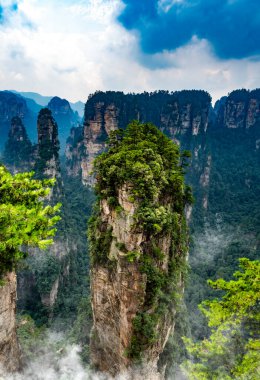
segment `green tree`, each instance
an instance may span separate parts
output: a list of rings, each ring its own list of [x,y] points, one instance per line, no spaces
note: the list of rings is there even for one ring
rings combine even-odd
[[[6,273],[16,269],[18,262],[22,259],[27,256],[28,252],[27,246],[32,246],[44,248],[53,242],[52,238],[57,230],[53,227],[60,218],[57,214],[60,207],[60,203],[53,207],[44,204],[44,198],[48,195],[50,188],[54,184],[54,180],[36,180],[32,178],[34,173],[23,173],[12,176],[4,166],[0,166],[0,279]]]
[[[190,379],[208,380],[223,379],[227,380],[231,379],[256,380],[260,374],[260,350],[259,329],[260,315],[259,310],[260,288],[260,262],[243,258],[239,260],[241,270],[236,272],[234,276],[236,280],[227,281],[220,279],[214,282],[209,280],[209,284],[215,289],[225,292],[220,300],[204,301],[200,306],[200,308],[207,318],[211,333],[209,338],[197,343],[192,342],[190,339],[186,339],[187,348],[193,359],[188,361],[183,365]]]

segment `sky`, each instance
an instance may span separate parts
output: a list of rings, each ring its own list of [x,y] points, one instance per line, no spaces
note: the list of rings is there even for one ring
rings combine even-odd
[[[212,95],[214,101],[235,89],[242,88],[254,89],[260,86],[260,13],[259,0],[86,0],[82,1],[70,0],[0,0],[0,90],[32,91],[51,96],[56,95],[71,101],[86,100],[89,94],[99,90],[117,90],[127,92],[152,91],[162,89],[173,91],[184,89],[204,89]]]

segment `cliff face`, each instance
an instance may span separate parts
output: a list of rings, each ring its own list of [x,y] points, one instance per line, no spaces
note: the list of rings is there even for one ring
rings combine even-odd
[[[227,128],[234,128],[247,129],[251,128],[257,124],[260,119],[260,90],[249,91],[245,90],[237,90],[230,93],[230,95],[226,98],[224,103],[220,109],[219,108],[218,117],[220,122],[222,121],[223,126]]]
[[[0,91],[0,149],[2,149],[7,139],[8,135],[10,129],[11,119],[16,116],[23,119],[27,116],[29,112],[25,101],[23,98],[12,93],[7,91]]]
[[[65,153],[66,159],[66,169],[68,176],[73,177],[82,176],[82,172],[83,164],[86,152],[83,140],[84,139],[83,132],[83,127],[71,128],[69,139],[68,137],[67,142],[66,149]]]
[[[1,369],[5,371],[11,372],[15,371],[19,369],[21,365],[20,358],[21,356],[16,334],[16,317],[15,313],[16,307],[16,276],[14,272],[4,275],[4,285],[0,285],[0,376],[1,374]]]
[[[11,172],[16,173],[20,171],[30,171],[34,164],[34,150],[26,132],[26,131],[21,119],[18,117],[14,117],[11,121],[11,128],[8,135],[8,139],[5,145],[4,156],[4,161],[8,168]]]
[[[188,148],[192,141],[192,136],[200,136],[205,134],[208,126],[211,100],[209,95],[203,91],[186,91],[171,93],[161,91],[149,94],[147,93],[136,95],[128,94],[127,96],[120,92],[111,92],[103,93],[99,92],[90,97],[85,107],[83,141],[79,148],[79,153],[73,155],[81,158],[81,165],[79,165],[78,160],[74,159],[75,166],[70,162],[69,171],[82,176],[82,180],[85,185],[93,185],[93,178],[90,174],[93,166],[93,161],[97,154],[103,151],[105,146],[105,142],[110,132],[119,128],[125,129],[128,123],[133,120],[137,120],[141,122],[151,122],[158,126],[160,130],[173,139],[179,141],[184,141]],[[75,143],[72,148],[76,153],[77,147]],[[80,174],[79,166],[81,170]]]
[[[176,300],[174,294],[180,296],[183,289],[182,279],[187,251],[187,239],[183,211],[184,206],[182,190],[175,184],[175,190],[170,192],[162,177],[169,175],[166,168],[168,163],[163,164],[159,146],[175,150],[174,145],[157,130],[141,124],[134,124],[129,129],[133,137],[122,141],[118,148],[110,150],[99,162],[97,173],[98,187],[102,198],[97,207],[97,212],[90,223],[89,236],[92,265],[91,274],[91,288],[94,323],[91,341],[91,361],[98,370],[115,375],[126,371],[130,378],[155,380],[164,378],[158,367],[158,361],[174,325],[174,317],[176,310]],[[113,166],[129,166],[125,173],[130,179],[125,182],[117,173],[121,170]],[[148,143],[146,149],[142,150],[146,136],[158,144],[158,150]],[[108,169],[106,162],[114,167],[114,173],[104,178]],[[158,154],[157,169],[153,165],[154,155]],[[127,157],[133,162],[124,162]],[[104,188],[106,180],[110,185]],[[121,155],[120,164],[116,159]],[[175,160],[174,168],[178,171]],[[141,172],[143,176],[140,181]]]
[[[45,108],[41,110],[38,116],[37,126],[38,134],[38,147],[36,165],[36,173],[40,176],[47,178],[60,178],[59,146],[58,133],[58,128],[57,124],[53,118],[51,111]]]
[[[66,140],[69,135],[71,128],[76,126],[76,125],[79,120],[78,114],[74,112],[71,108],[70,103],[66,99],[62,99],[58,97],[54,97],[49,102],[47,107],[52,113],[52,115],[59,127],[59,138],[62,152],[64,152],[66,144]]]

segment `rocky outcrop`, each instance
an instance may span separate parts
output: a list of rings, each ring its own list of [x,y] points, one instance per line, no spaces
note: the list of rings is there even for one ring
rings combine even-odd
[[[81,165],[78,160],[74,159],[75,166],[71,165],[70,161],[68,172],[77,173],[81,173],[83,183],[87,185],[93,185],[93,178],[91,175],[94,158],[105,149],[105,143],[110,132],[119,128],[125,129],[129,122],[133,120],[137,120],[141,122],[151,122],[158,126],[166,135],[170,136],[173,140],[184,141],[186,145],[191,143],[192,137],[205,134],[208,126],[211,103],[210,95],[203,91],[184,91],[172,93],[162,91],[152,93],[136,94],[128,94],[126,95],[121,92],[108,92],[106,93],[98,92],[89,98],[85,107],[83,140],[83,144],[77,145],[77,142],[71,146],[71,140],[69,149],[74,152],[74,156],[80,157]]]
[[[4,91],[0,91],[0,149],[2,149],[7,139],[11,124],[12,117],[18,117],[23,120],[28,116],[29,111],[27,107],[26,102],[21,96],[13,94],[12,92]]]
[[[158,370],[157,365],[159,358],[174,327],[174,315],[176,310],[172,309],[165,312],[164,316],[157,321],[154,333],[157,337],[156,341],[143,351],[142,362],[138,370],[134,366],[132,358],[127,356],[128,351],[133,343],[134,335],[134,323],[136,316],[144,311],[145,299],[150,287],[147,277],[140,269],[140,264],[136,262],[130,263],[124,251],[131,252],[136,255],[142,255],[147,245],[147,238],[142,231],[137,231],[133,228],[136,206],[129,200],[130,196],[129,188],[125,187],[119,191],[119,203],[122,209],[119,215],[109,207],[106,200],[101,201],[101,212],[102,224],[112,231],[113,238],[107,253],[110,260],[115,262],[116,268],[112,270],[102,266],[94,266],[91,272],[91,285],[94,326],[92,331],[91,352],[92,363],[101,371],[115,375],[119,373],[124,373],[131,379],[144,379],[157,380],[165,378]],[[157,248],[163,251],[165,255],[164,259],[159,263],[157,268],[167,273],[169,269],[169,260],[171,244],[170,236],[166,236],[157,243]],[[148,315],[153,313],[153,306],[147,311]]]
[[[14,272],[6,274],[1,280],[4,283],[0,285],[0,375],[2,374],[1,371],[5,371],[12,372],[16,371],[20,368],[21,364],[21,356],[16,334],[16,313],[15,315],[16,307],[16,276]]]
[[[37,126],[38,134],[38,146],[36,163],[35,168],[37,176],[39,177],[60,179],[60,172],[59,149],[58,128],[57,124],[53,118],[50,110],[46,108],[41,110],[38,116]]]
[[[83,127],[71,128],[69,139],[68,137],[67,142],[65,153],[66,159],[66,169],[68,176],[73,177],[82,176],[82,166],[84,162],[84,158],[86,157],[86,152],[83,139],[84,139],[83,132]]]
[[[242,90],[238,90],[231,92],[220,109],[218,111],[218,116],[219,124],[223,124],[224,127],[234,129],[248,129],[253,127],[259,122],[260,118],[260,90],[259,89],[252,91]]]
[[[3,159],[8,169],[13,173],[29,171],[31,170],[34,164],[34,150],[30,141],[22,121],[19,117],[14,117],[11,121],[11,128],[9,132],[8,139],[6,143],[4,152]]]
[[[48,104],[48,108],[52,113],[52,115],[59,127],[59,139],[61,147],[61,151],[64,152],[66,144],[66,140],[70,133],[71,128],[76,126],[79,120],[78,114],[74,112],[71,108],[70,103],[66,99],[62,99],[56,96],[56,97],[52,98]]]
[[[100,371],[109,373],[113,376],[123,373],[130,379],[143,379],[158,380],[164,378],[164,370],[158,368],[158,360],[174,327],[174,318],[176,311],[176,300],[174,294],[180,296],[183,290],[183,275],[185,268],[187,249],[187,237],[184,216],[183,188],[174,181],[175,188],[172,192],[173,178],[162,168],[171,167],[180,170],[175,161],[168,162],[171,156],[163,148],[167,145],[169,150],[176,149],[173,144],[154,127],[139,123],[133,124],[126,140],[100,158],[97,174],[97,186],[101,199],[98,203],[89,228],[89,238],[92,267],[91,272],[91,288],[94,325],[91,340],[91,359],[94,366]],[[119,186],[120,177],[119,170],[127,164],[123,160],[128,160],[126,175],[130,179]],[[158,154],[156,170],[150,160],[154,154]],[[107,157],[114,172],[107,173],[106,158]],[[162,151],[155,148],[154,142],[162,144]],[[108,183],[107,187],[103,187],[102,172]],[[142,150],[144,140],[149,153]],[[142,181],[136,170],[143,174]],[[151,194],[149,189],[156,180]],[[120,155],[121,145],[124,154]],[[168,179],[163,182],[164,174]],[[163,170],[158,178],[158,171]],[[145,197],[145,191],[150,194]],[[117,160],[121,156],[123,161]],[[169,189],[167,180],[171,184]]]

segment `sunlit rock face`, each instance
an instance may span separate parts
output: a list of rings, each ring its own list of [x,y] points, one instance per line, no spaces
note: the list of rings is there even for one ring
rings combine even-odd
[[[91,271],[91,282],[92,304],[94,320],[91,343],[91,357],[93,365],[100,371],[109,373],[114,376],[119,373],[125,373],[126,378],[133,379],[148,379],[155,380],[164,379],[164,373],[158,369],[158,361],[170,334],[174,328],[174,318],[176,311],[174,307],[167,309],[157,322],[155,329],[156,341],[147,346],[142,355],[142,363],[138,365],[127,354],[135,333],[133,325],[135,316],[145,311],[149,314],[154,312],[154,306],[146,307],[146,299],[152,285],[148,281],[147,275],[141,272],[139,261],[129,262],[126,252],[135,252],[141,255],[148,249],[149,243],[147,235],[141,230],[134,227],[134,216],[138,205],[131,201],[131,189],[126,184],[118,192],[119,203],[122,208],[120,213],[110,208],[106,200],[100,201],[101,221],[100,230],[96,231],[97,237],[105,231],[111,230],[112,237],[107,253],[109,258],[114,264],[114,268],[110,268],[100,265],[95,265]],[[157,248],[163,252],[165,256],[156,262],[155,267],[167,274],[170,266],[172,240],[170,234],[167,234],[156,241]],[[183,289],[182,279],[180,274],[179,285],[175,290],[181,294]],[[186,254],[180,248],[179,255]]]
[[[1,374],[1,370],[11,372],[17,371],[21,365],[21,356],[16,334],[16,276],[14,272],[11,272],[3,277],[3,285],[0,285],[0,376]]]
[[[260,90],[259,89],[252,91],[242,90],[238,90],[231,92],[220,109],[218,118],[222,123],[224,127],[232,129],[249,129],[255,126],[259,122],[260,118]]]
[[[135,94],[128,94],[126,95],[121,92],[97,92],[89,98],[85,106],[84,127],[80,144],[77,138],[73,144],[75,133],[73,130],[72,135],[68,142],[67,153],[68,164],[67,167],[68,173],[80,175],[85,185],[93,185],[92,171],[94,158],[105,149],[105,143],[110,132],[116,129],[121,128],[125,129],[128,124],[133,120],[137,120],[141,122],[152,122],[163,132],[174,140],[180,142],[184,141],[189,148],[192,141],[192,137],[204,136],[208,128],[209,118],[211,107],[211,98],[205,91],[185,91],[170,93],[163,91],[153,93]],[[73,160],[71,157],[71,152],[73,155]]]
[[[90,353],[92,363],[96,369],[114,376],[124,374],[130,379],[139,379],[146,378],[154,380],[164,379],[165,365],[158,364],[170,334],[174,330],[177,302],[183,294],[183,279],[186,267],[188,240],[184,211],[188,201],[190,189],[185,186],[182,168],[182,158],[176,145],[152,124],[135,122],[129,125],[124,134],[120,132],[111,136],[110,148],[95,161],[97,202],[89,223],[88,233],[91,268],[91,288],[93,319],[93,327],[91,336]]]

